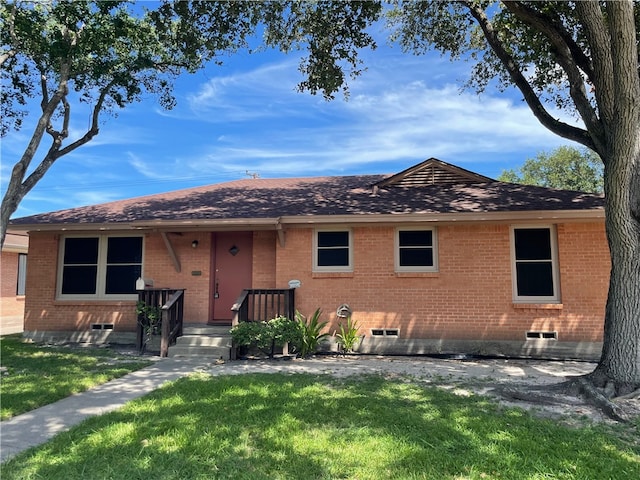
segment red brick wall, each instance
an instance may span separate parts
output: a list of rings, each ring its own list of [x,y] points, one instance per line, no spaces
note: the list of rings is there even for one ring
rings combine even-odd
[[[312,273],[312,230],[288,230],[286,248],[278,248],[277,282],[280,287],[293,277],[302,281],[302,286],[296,294],[297,308],[307,316],[320,306],[334,329],[336,325],[335,309],[342,303],[348,303],[354,311],[353,317],[361,326],[361,332],[368,335],[370,328],[399,328],[401,338],[523,340],[528,330],[557,331],[560,341],[601,341],[603,316],[608,284],[609,262],[603,223],[559,224],[558,235],[562,304],[557,306],[514,305],[512,290],[509,225],[455,225],[438,227],[439,273],[394,273],[394,227],[353,227],[354,249],[354,273]]]
[[[253,243],[252,288],[287,288],[287,285],[281,286],[276,286],[276,241],[277,243],[276,233],[272,231],[256,231],[253,236]]]
[[[211,278],[211,234],[207,232],[192,232],[180,235],[168,234],[169,239],[180,262],[181,271],[177,272],[172,261],[162,238],[159,234],[150,234],[146,237],[145,242],[144,277],[154,280],[154,287],[181,288],[185,288],[184,318],[186,323],[206,323],[209,319],[209,293]],[[194,240],[198,241],[197,248],[193,249],[192,244]]]
[[[0,255],[0,316],[15,316],[24,314],[24,296],[17,296],[18,257],[20,253],[8,252],[2,252]]]
[[[319,306],[324,312],[324,319],[332,321],[331,330],[336,327],[335,309],[342,303],[350,304],[363,333],[368,335],[371,328],[400,328],[400,338],[523,340],[528,330],[557,331],[560,341],[601,341],[609,271],[609,260],[603,223],[575,223],[557,225],[560,284],[562,304],[557,306],[514,305],[512,289],[509,225],[444,225],[437,228],[439,269],[437,273],[395,273],[394,268],[394,227],[354,227],[354,273],[312,273],[312,228],[294,228],[286,231],[286,246],[280,246],[275,231],[254,232],[253,288],[287,288],[289,280],[296,279],[303,283],[296,293],[297,308],[307,316]],[[59,330],[88,329],[93,322],[116,323],[116,330],[133,331],[135,326],[134,302],[76,302],[55,300],[58,236],[47,233],[31,234],[27,289],[25,330]],[[211,233],[201,232],[168,235],[181,264],[181,272],[177,273],[159,233],[145,236],[144,277],[153,279],[156,287],[186,288],[185,319],[190,322],[206,322],[209,318],[211,263]],[[192,240],[198,240],[198,248],[192,249]]]

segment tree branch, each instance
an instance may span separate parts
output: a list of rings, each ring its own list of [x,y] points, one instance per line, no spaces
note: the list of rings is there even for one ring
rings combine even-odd
[[[38,181],[42,178],[54,162],[59,158],[69,153],[87,143],[99,133],[99,116],[105,101],[112,87],[116,84],[116,80],[113,80],[103,88],[98,99],[92,113],[92,124],[88,131],[79,139],[67,146],[61,149],[60,144],[54,141],[48,152],[35,170],[26,178],[22,184],[25,194],[35,186]],[[68,116],[65,121],[65,131],[67,130],[66,125],[68,125]]]
[[[48,91],[47,80],[46,75],[42,72],[41,71],[40,80],[41,88],[42,92],[42,96],[41,107],[43,111],[44,112],[47,107],[47,105],[49,102],[49,96]]]
[[[11,49],[4,53],[5,54],[0,55],[0,67],[8,60],[11,58],[15,57],[17,53],[17,50],[13,49]]]
[[[504,3],[507,9],[514,13],[517,17],[533,26],[538,30],[545,34],[548,38],[557,37],[555,40],[563,43],[578,67],[583,71],[591,82],[594,73],[591,61],[564,26],[557,16],[552,16],[540,11],[533,9],[520,1],[505,1]]]
[[[600,148],[604,148],[603,129],[596,110],[592,105],[588,97],[585,87],[585,80],[581,70],[591,79],[593,72],[589,59],[573,40],[561,23],[552,18],[517,1],[504,3],[506,8],[510,11],[519,19],[543,34],[555,48],[555,59],[567,75],[570,95],[578,111],[594,141]]]
[[[611,53],[611,40],[599,2],[579,1],[575,3],[576,13],[585,30],[591,53],[594,72],[592,81],[599,110],[600,116],[604,124],[609,124],[614,118],[614,101],[612,84],[614,75],[613,68],[613,59]]]
[[[479,24],[489,45],[503,64],[517,88],[521,91],[527,104],[542,125],[557,135],[577,142],[592,149],[596,149],[593,139],[586,130],[578,128],[553,118],[541,103],[537,95],[516,64],[514,59],[506,50],[481,6],[472,1],[462,0],[464,4]]]

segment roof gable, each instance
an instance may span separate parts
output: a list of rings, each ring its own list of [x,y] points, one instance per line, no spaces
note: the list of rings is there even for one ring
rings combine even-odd
[[[403,187],[410,187],[441,184],[464,183],[474,183],[493,182],[493,179],[447,163],[435,158],[431,158],[419,164],[411,167],[405,170],[379,182],[374,186],[379,188],[392,186]]]

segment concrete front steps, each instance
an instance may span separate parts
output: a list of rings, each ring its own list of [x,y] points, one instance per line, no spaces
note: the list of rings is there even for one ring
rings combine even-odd
[[[199,357],[214,360],[229,360],[232,343],[231,335],[228,333],[232,326],[228,325],[219,326],[200,324],[184,324],[183,329],[183,336],[176,338],[176,344],[169,348],[169,357]]]

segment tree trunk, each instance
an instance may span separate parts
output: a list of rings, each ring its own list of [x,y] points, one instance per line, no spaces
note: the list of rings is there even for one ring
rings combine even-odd
[[[591,376],[596,386],[603,387],[611,381],[615,387],[615,395],[622,395],[640,387],[640,174],[640,133],[636,128],[635,135],[630,135],[625,138],[620,135],[611,135],[617,141],[612,141],[611,156],[605,160],[606,228],[611,256],[611,274],[605,316],[603,351],[598,366]]]
[[[4,196],[2,200],[0,214],[0,248],[4,247],[4,243],[10,218],[17,208],[24,195],[21,188],[21,180],[24,175],[21,171],[22,165],[19,163],[15,165]]]

